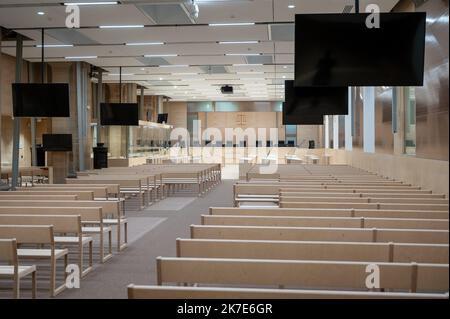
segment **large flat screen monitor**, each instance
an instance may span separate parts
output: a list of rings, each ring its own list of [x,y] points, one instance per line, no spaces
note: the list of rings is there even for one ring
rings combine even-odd
[[[12,86],[13,108],[13,113],[14,117],[70,117],[69,92],[69,85],[66,83],[47,83],[43,84],[33,83],[13,83]]]
[[[100,111],[101,125],[110,126],[139,126],[139,109],[137,103],[101,103]]]
[[[46,151],[72,151],[72,135],[70,134],[43,134],[43,149]]]
[[[285,81],[285,102],[283,105],[283,125],[323,125],[323,115],[344,115],[348,114],[348,87],[294,87],[294,81]]]
[[[423,86],[426,21],[426,13],[380,13],[380,28],[367,28],[366,23],[369,14],[297,14],[295,21],[295,86],[328,86],[332,87],[345,86]]]

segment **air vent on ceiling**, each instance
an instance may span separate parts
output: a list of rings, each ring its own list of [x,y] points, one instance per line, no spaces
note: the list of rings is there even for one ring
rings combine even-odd
[[[185,9],[182,4],[175,4],[147,4],[138,6],[154,23],[163,25],[166,24],[192,24],[193,22]]]
[[[273,57],[269,55],[262,55],[260,56],[250,56],[246,57],[248,64],[273,64]]]
[[[158,57],[149,57],[151,58],[145,57],[139,57],[135,59],[143,65],[151,66],[168,65],[170,64],[166,59]]]
[[[270,38],[271,41],[294,41],[295,37],[295,28],[294,24],[278,24],[276,25],[271,25],[269,26]]]
[[[99,44],[98,42],[86,36],[80,32],[74,29],[48,29],[44,31],[47,35],[61,42],[62,43],[78,45],[86,45]]]
[[[211,74],[221,74],[228,73],[224,66],[214,66],[210,65],[208,66],[201,66],[200,68],[204,73]]]

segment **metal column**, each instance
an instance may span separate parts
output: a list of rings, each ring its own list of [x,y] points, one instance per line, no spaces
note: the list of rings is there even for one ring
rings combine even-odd
[[[20,118],[15,117],[13,123],[13,142],[12,165],[12,174],[11,189],[14,190],[16,189],[19,175],[19,161],[20,127]],[[16,47],[16,83],[21,83],[23,60],[22,62],[23,50],[23,39],[21,34],[17,34]]]
[[[32,166],[37,166],[36,145],[36,118],[32,117],[34,118],[30,118],[31,139],[31,148],[32,162]],[[30,83],[33,82],[34,74],[34,70],[33,65],[32,63],[28,63],[28,67],[29,81]]]
[[[101,129],[100,112],[101,114],[100,106],[102,102],[102,98],[103,94],[102,90],[103,86],[102,77],[103,73],[100,69],[98,75],[97,95],[97,106],[96,104],[97,112],[97,124],[96,128],[97,140],[97,144],[102,142],[101,133]]]
[[[84,109],[85,109],[83,93],[84,95],[85,93],[83,89],[84,88],[83,79],[83,72],[81,62],[76,62],[76,80],[77,102],[78,138],[78,148],[79,170],[81,171],[85,170],[84,155],[84,147],[85,127],[86,117],[82,116],[85,114]]]

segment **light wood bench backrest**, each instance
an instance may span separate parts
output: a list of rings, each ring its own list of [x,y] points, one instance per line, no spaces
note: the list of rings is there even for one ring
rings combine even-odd
[[[350,289],[366,289],[367,267],[370,263],[364,262],[297,261],[271,260],[184,258],[165,258],[157,257],[157,264],[158,275],[157,280],[158,284],[169,283],[207,284],[219,286],[231,284],[273,286],[323,288]],[[380,271],[380,289],[396,289],[409,290],[413,292],[448,292],[449,286],[449,266],[444,264],[400,263],[376,263]]]
[[[15,239],[0,239],[0,262],[2,262],[6,263],[10,265],[17,265],[17,244]]]
[[[274,227],[252,226],[213,226],[191,225],[191,238],[196,239],[229,239],[262,240],[311,241],[329,241],[352,242],[386,242],[409,243],[449,244],[449,231],[443,230],[408,230],[386,229],[369,229],[347,228],[328,228],[306,227]]]
[[[103,218],[102,213],[102,209],[99,207],[0,207],[0,217],[2,214],[11,215],[75,215],[80,215],[82,223],[102,223]]]
[[[303,260],[355,261],[374,262],[404,262],[440,263],[449,264],[449,245],[441,244],[415,244],[393,243],[371,243],[349,242],[319,242],[285,241],[225,240],[203,239],[177,239],[177,257],[202,258],[233,258],[258,259]]]
[[[35,194],[37,195],[29,194],[18,194],[11,192],[7,192],[12,194],[2,194],[0,191],[0,200],[17,200],[30,201],[46,199],[46,197],[41,195]],[[63,201],[64,200],[71,201],[78,200],[78,196],[76,195],[66,195],[55,194],[51,195],[51,199]]]
[[[449,219],[449,212],[431,211],[398,210],[366,210],[344,209],[322,209],[300,208],[274,208],[260,207],[256,208],[238,207],[211,207],[209,211],[210,215],[230,215],[253,216],[306,216],[329,217],[350,217],[395,218],[413,218],[436,219]]]
[[[14,194],[21,195],[39,195],[41,199],[44,198],[50,198],[46,196],[63,195],[76,195],[78,200],[93,200],[97,197],[105,197],[106,192],[97,192],[99,196],[95,196],[94,191],[83,191],[74,189],[70,190],[63,189],[59,190],[41,189],[35,189],[31,190],[28,186],[28,188],[22,188],[14,192]]]
[[[54,239],[53,226],[49,225],[37,225],[33,226],[27,225],[0,225],[0,238],[15,238],[18,244],[49,244],[54,245]]]
[[[280,208],[335,208],[352,209],[371,209],[394,210],[416,210],[439,211],[449,211],[449,204],[407,204],[385,203],[357,203],[351,202],[347,203],[319,202],[321,201],[309,202],[285,202],[279,201]]]
[[[284,216],[280,217],[272,216],[244,216],[222,215],[201,215],[201,221],[202,225],[231,225],[254,226],[269,226],[292,227],[331,227],[354,228],[381,228],[404,229],[426,229],[449,230],[449,219],[413,219],[391,218],[374,218],[334,217],[312,217],[308,216],[300,217]]]
[[[116,217],[120,216],[120,203],[116,201],[62,201],[42,200],[29,202],[25,201],[6,201],[0,199],[0,206],[7,207],[15,207],[20,206],[24,207],[28,206],[33,207],[92,207],[101,207],[103,215],[112,215]]]
[[[0,225],[53,225],[54,233],[71,233],[79,235],[82,231],[81,216],[79,215],[30,215],[0,214]]]
[[[225,288],[203,287],[181,287],[159,286],[142,286],[128,285],[128,299],[178,299],[182,300],[193,299],[233,299],[237,300],[244,299],[251,299],[255,300],[264,299],[449,299],[448,293],[443,294],[421,293],[397,293],[336,291],[318,290],[263,289],[251,288]]]

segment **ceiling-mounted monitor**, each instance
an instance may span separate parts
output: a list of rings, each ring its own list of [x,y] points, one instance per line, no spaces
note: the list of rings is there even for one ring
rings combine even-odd
[[[12,83],[13,112],[13,117],[38,117],[42,118],[51,117],[70,117],[69,85],[66,83]]]
[[[323,115],[344,115],[348,114],[348,87],[294,87],[294,81],[285,81],[285,102],[283,105],[283,125],[323,125]]]
[[[316,86],[340,87],[345,86],[423,86],[426,21],[426,13],[418,12],[416,13],[380,13],[379,28],[367,28],[366,21],[369,14],[365,13],[357,14],[297,14],[295,21],[295,87]]]
[[[43,134],[42,141],[43,139],[43,149],[46,151],[51,151],[68,152],[72,151],[72,135],[70,134]]]
[[[101,125],[110,126],[139,126],[139,108],[137,103],[101,103],[100,112]]]

